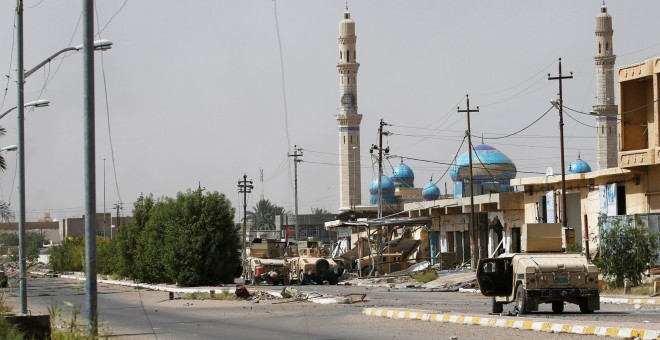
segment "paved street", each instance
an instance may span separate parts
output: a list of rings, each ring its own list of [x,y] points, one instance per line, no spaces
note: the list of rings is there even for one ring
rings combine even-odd
[[[286,300],[236,301],[185,300],[177,298],[173,300],[168,299],[169,292],[136,289],[129,287],[100,283],[98,298],[101,324],[119,339],[131,339],[272,339],[448,339],[453,336],[463,339],[569,339],[574,338],[587,339],[596,337],[444,323],[433,323],[415,320],[396,320],[362,315],[364,308],[401,308],[486,317],[490,307],[489,299],[474,293],[431,292],[411,289],[395,289],[354,286],[319,286],[313,285],[297,287],[303,291],[331,295],[366,294],[366,301],[352,304],[335,304],[325,305],[309,302],[290,302]],[[658,306],[643,306],[602,304],[602,310],[592,315],[582,315],[576,307],[568,305],[564,314],[556,315],[543,306],[540,312],[524,318],[551,322],[578,322],[596,325],[609,324],[620,325],[644,325],[648,328],[660,328],[660,310]],[[33,314],[46,313],[53,304],[63,307],[65,316],[69,315],[68,303],[79,306],[84,305],[84,283],[62,278],[33,278],[28,281],[28,305]],[[16,305],[17,291],[8,290],[7,304]],[[266,286],[259,289],[280,290],[282,286]],[[77,318],[84,320],[84,313]],[[247,287],[253,292],[255,287]]]

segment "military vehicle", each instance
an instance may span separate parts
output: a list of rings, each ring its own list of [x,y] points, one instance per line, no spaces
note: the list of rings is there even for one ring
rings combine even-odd
[[[256,286],[264,282],[275,284],[289,284],[289,269],[288,264],[283,256],[284,252],[284,243],[271,239],[261,239],[257,238],[252,241],[250,247],[250,256],[244,261],[243,270],[243,276],[246,283],[250,282]]]
[[[309,284],[312,280],[320,285],[326,280],[332,285],[337,284],[342,273],[338,272],[340,267],[329,255],[330,251],[322,246],[322,242],[311,238],[306,241],[298,241],[296,246],[297,250],[297,256],[287,258],[287,262],[289,266],[289,282],[296,282],[301,285]]]
[[[592,313],[600,308],[598,280],[599,272],[595,265],[589,262],[583,255],[575,253],[562,253],[562,224],[527,224],[523,226],[521,241],[523,253],[505,253],[495,258],[481,259],[478,264],[477,277],[481,293],[492,298],[492,313],[502,313],[504,304],[515,302],[519,315],[538,310],[541,303],[551,303],[554,314],[563,312],[565,302],[577,304],[582,313]]]

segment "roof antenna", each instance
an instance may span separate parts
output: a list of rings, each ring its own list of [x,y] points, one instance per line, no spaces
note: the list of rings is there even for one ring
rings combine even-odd
[[[348,0],[345,1],[346,7],[346,11],[348,11]]]

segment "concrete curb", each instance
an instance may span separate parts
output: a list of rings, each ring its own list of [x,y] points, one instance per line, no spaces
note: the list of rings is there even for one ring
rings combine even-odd
[[[654,299],[632,298],[620,298],[606,297],[600,296],[600,303],[625,304],[643,304],[660,305],[660,299]]]
[[[604,336],[626,338],[653,339],[660,340],[660,330],[653,330],[598,326],[565,324],[525,320],[510,319],[493,317],[480,317],[472,316],[429,313],[431,312],[370,308],[363,308],[362,315],[384,317],[395,319],[406,319],[472,325],[539,331],[557,333],[565,333]]]
[[[215,287],[195,288],[191,288],[169,287],[157,285],[140,283],[134,283],[125,281],[111,280],[97,279],[97,283],[104,283],[117,285],[131,287],[162,291],[168,292],[179,293],[210,293],[211,291],[220,292],[217,290],[227,289],[231,289],[228,287]],[[62,278],[76,280],[81,281],[85,281],[87,277],[83,277],[74,275],[61,275],[58,277]]]

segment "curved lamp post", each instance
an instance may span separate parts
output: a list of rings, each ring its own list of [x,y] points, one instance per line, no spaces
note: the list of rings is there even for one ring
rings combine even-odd
[[[58,51],[39,64],[28,71],[24,71],[23,44],[23,0],[17,0],[16,13],[16,30],[17,76],[17,92],[18,148],[18,159],[17,164],[19,176],[18,182],[19,202],[18,230],[19,246],[19,294],[20,308],[19,313],[23,314],[27,314],[27,292],[25,246],[25,225],[26,221],[25,196],[25,159],[24,136],[24,87],[25,79],[42,67],[61,54],[71,51],[82,51],[86,54],[93,49],[96,50],[106,50],[111,48],[112,42],[105,40],[99,40],[92,42],[93,46],[78,45],[73,47],[68,47]],[[83,40],[90,38],[83,34]]]

